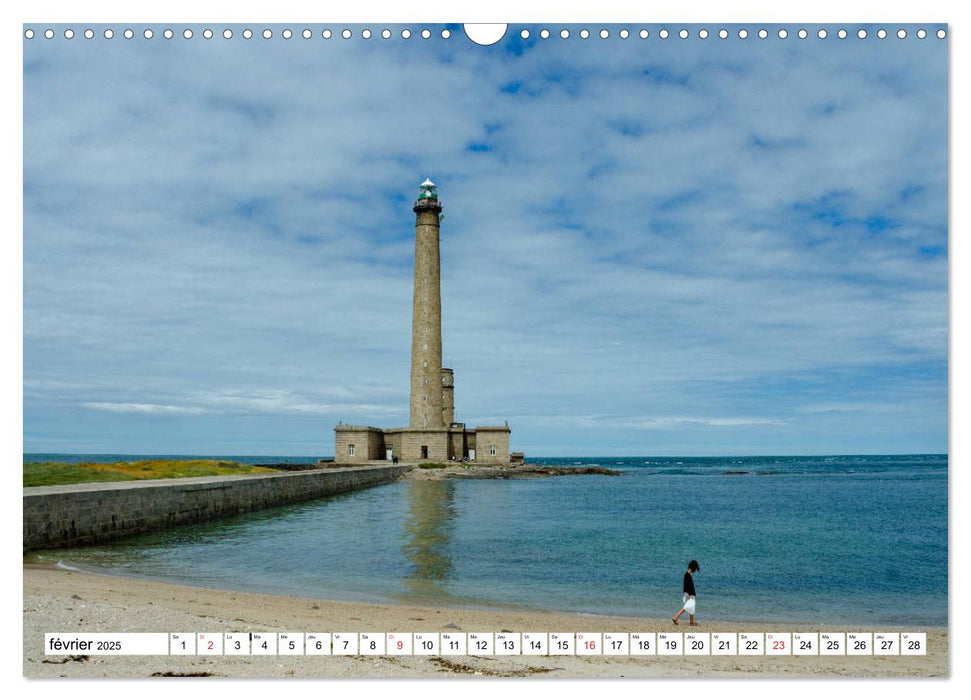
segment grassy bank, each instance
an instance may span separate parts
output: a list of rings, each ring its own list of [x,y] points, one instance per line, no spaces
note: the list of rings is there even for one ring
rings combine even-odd
[[[55,462],[33,463],[27,462],[23,464],[23,487],[98,482],[110,482],[134,480],[213,476],[245,474],[276,473],[272,469],[219,460],[182,460],[161,459],[122,463],[59,463]]]

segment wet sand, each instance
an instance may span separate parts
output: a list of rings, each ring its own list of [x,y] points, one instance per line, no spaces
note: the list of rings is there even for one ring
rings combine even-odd
[[[941,628],[917,629],[749,623],[702,622],[701,627],[673,626],[670,621],[519,610],[481,610],[350,603],[189,587],[142,579],[98,575],[26,565],[23,570],[23,672],[26,677],[110,678],[168,676],[374,678],[539,677],[549,678],[876,677],[939,677],[948,675],[948,630]],[[928,656],[647,656],[432,656],[176,657],[44,656],[44,633],[99,632],[460,632],[628,632],[707,631],[915,631],[928,633]]]

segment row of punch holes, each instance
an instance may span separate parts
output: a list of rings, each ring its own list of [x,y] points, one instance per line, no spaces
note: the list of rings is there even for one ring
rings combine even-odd
[[[703,40],[715,35],[722,40],[730,38],[732,32],[723,28],[714,33],[703,28],[696,31],[696,37]],[[657,37],[663,40],[675,35],[684,41],[692,36],[688,29],[682,29],[674,33],[665,28],[657,30]],[[764,28],[751,32],[745,28],[737,29],[737,37],[744,40],[753,34],[761,39],[767,39],[772,33]],[[616,32],[617,38],[628,39],[634,34],[624,27]],[[292,39],[297,34],[287,27],[278,33],[284,39]],[[376,35],[371,29],[361,29],[358,35],[365,40]],[[392,30],[385,28],[378,33],[385,41],[395,36]],[[814,33],[819,40],[829,38],[828,29],[820,28]],[[540,39],[548,39],[555,34],[545,27],[538,32]],[[161,36],[168,40],[174,38],[175,32],[170,27],[161,31]],[[328,28],[320,32],[320,37],[326,40],[338,35]],[[252,29],[243,29],[239,34],[245,39],[250,39],[257,35]],[[802,27],[794,33],[800,39],[807,39],[811,32]],[[92,28],[84,29],[81,35],[86,39],[93,39],[97,34]],[[851,34],[847,29],[842,28],[835,31],[836,38],[845,39]],[[146,28],[140,34],[146,39],[153,39],[156,33],[152,28]],[[592,35],[589,29],[581,29],[575,34],[581,39],[588,39]],[[258,33],[265,39],[272,39],[275,35],[273,30],[267,28]],[[137,34],[132,28],[126,28],[122,33],[125,39],[133,39]],[[641,29],[635,33],[640,39],[647,39],[652,35],[648,29]],[[217,33],[208,28],[201,31],[203,39],[212,39]],[[353,39],[354,31],[345,28],[338,34],[345,39]],[[880,39],[888,38],[889,32],[881,27],[873,33]],[[70,40],[76,36],[75,30],[68,28],[63,31],[63,38]],[[224,39],[232,39],[235,35],[232,29],[226,28],[220,33]],[[781,28],[774,33],[780,39],[789,38],[789,30]],[[315,32],[304,28],[299,34],[304,39],[312,39]],[[417,33],[423,39],[431,39],[433,32],[426,28]],[[570,30],[564,28],[557,33],[561,39],[569,39],[572,35]],[[180,34],[186,39],[191,39],[196,35],[192,29],[186,28]],[[401,39],[410,39],[413,35],[412,30],[405,28],[400,31]],[[919,40],[928,37],[928,31],[922,28],[913,33]],[[34,39],[38,32],[29,27],[24,33],[25,39]],[[602,39],[611,38],[611,31],[605,28],[596,33]],[[44,39],[56,38],[56,32],[49,28],[43,31]],[[858,39],[865,39],[870,35],[866,29],[861,28],[856,31]],[[115,35],[114,29],[108,28],[103,31],[104,39],[112,39]],[[448,39],[453,35],[450,29],[441,29],[440,34],[442,39]],[[530,30],[522,29],[518,34],[522,40],[530,39]],[[907,30],[901,28],[896,31],[897,38],[904,39],[908,36]],[[948,34],[944,29],[938,29],[935,36],[943,40]]]

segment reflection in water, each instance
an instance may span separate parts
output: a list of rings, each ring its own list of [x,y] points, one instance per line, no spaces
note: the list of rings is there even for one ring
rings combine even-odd
[[[408,482],[408,499],[410,515],[404,526],[402,552],[412,566],[404,581],[410,593],[417,598],[432,598],[439,599],[449,596],[448,585],[453,573],[453,561],[449,551],[457,514],[454,502],[455,486],[451,481]]]

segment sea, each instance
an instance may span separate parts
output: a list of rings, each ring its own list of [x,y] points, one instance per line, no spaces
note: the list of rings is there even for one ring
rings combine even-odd
[[[499,480],[402,481],[313,501],[92,546],[28,555],[32,560],[85,570],[216,588],[335,600],[487,608],[493,607],[666,618],[680,609],[682,578],[689,560],[698,560],[701,571],[695,575],[698,620],[787,622],[924,627],[948,624],[948,455],[866,456],[530,458],[536,464],[607,467],[623,474]],[[128,461],[156,456],[25,454],[24,461]],[[217,456],[247,463],[314,462],[314,457]]]

